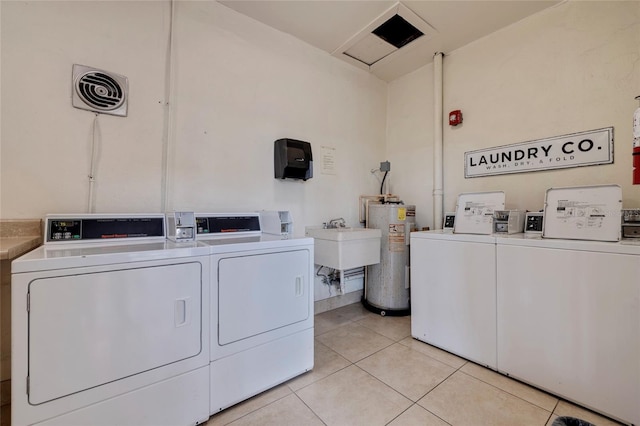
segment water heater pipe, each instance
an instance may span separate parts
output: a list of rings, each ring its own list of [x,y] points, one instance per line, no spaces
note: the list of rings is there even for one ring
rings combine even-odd
[[[433,210],[434,224],[433,229],[442,229],[443,219],[443,58],[444,54],[438,51],[434,56],[434,132],[434,178],[433,201]]]

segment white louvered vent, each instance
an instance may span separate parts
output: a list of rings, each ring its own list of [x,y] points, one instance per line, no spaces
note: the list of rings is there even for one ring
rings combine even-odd
[[[127,116],[128,85],[128,81],[127,77],[121,75],[82,65],[73,64],[73,84],[72,103],[73,107],[99,113],[121,116]]]

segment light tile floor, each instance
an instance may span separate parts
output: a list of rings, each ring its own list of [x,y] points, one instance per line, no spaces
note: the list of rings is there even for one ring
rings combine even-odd
[[[550,426],[557,416],[569,416],[581,418],[599,426],[615,425],[619,423],[436,348],[410,338],[410,317],[382,317],[366,310],[358,303],[315,315],[315,365],[313,370],[211,417],[205,425],[270,425],[287,426],[325,425],[458,426],[506,425],[529,426]]]
[[[446,352],[410,338],[410,317],[383,317],[365,310],[360,303],[315,315],[315,365],[313,370],[211,417],[205,425],[311,426],[315,425],[466,426],[497,426],[501,425],[532,426],[549,426],[557,416],[571,416],[586,420],[598,426],[619,425],[614,421]],[[0,426],[10,425],[10,406],[3,406],[0,415]]]

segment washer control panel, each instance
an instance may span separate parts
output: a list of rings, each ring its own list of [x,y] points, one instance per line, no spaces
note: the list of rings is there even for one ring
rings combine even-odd
[[[234,234],[258,234],[261,232],[260,213],[238,213],[234,214],[218,213],[196,213],[195,218],[196,228],[198,236],[216,236]]]
[[[49,233],[48,239],[49,241],[72,240],[77,240],[81,238],[81,221],[75,220],[69,219],[71,220],[51,220],[49,227]]]
[[[455,222],[455,212],[446,212],[444,215],[443,225],[443,229],[445,230],[449,230],[453,231]]]
[[[527,234],[542,234],[543,228],[544,212],[527,212],[526,215],[524,232]]]
[[[113,215],[98,215],[93,214],[82,216],[47,215],[45,225],[45,243],[89,242],[93,241],[145,239],[151,238],[158,239],[165,239],[165,224],[164,215],[137,215],[133,216]]]

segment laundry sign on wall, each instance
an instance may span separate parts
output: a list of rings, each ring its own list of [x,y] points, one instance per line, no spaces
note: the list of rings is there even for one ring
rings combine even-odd
[[[469,178],[505,174],[605,164],[613,164],[613,127],[576,133],[480,150],[465,152],[465,178]]]

